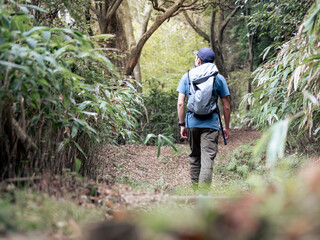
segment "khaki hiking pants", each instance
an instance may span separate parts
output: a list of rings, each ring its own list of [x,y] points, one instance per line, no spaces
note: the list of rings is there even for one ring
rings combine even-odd
[[[212,177],[213,163],[217,153],[218,149],[218,139],[219,131],[211,129],[205,128],[189,128],[188,131],[188,137],[191,150],[190,156],[190,172],[191,180],[193,184],[200,187],[205,186],[209,187],[212,181]]]

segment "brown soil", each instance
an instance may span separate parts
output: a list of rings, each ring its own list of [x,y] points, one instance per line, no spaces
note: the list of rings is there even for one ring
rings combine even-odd
[[[187,143],[178,145],[178,153],[175,153],[171,147],[167,146],[161,148],[161,154],[159,158],[157,158],[158,146],[132,145],[126,145],[115,147],[108,146],[102,154],[103,158],[107,160],[106,163],[105,173],[108,177],[107,178],[111,183],[120,182],[129,184],[134,183],[145,185],[147,187],[153,187],[156,191],[158,187],[165,190],[169,190],[178,186],[183,186],[190,183],[189,176],[189,166],[188,161],[189,145]],[[262,135],[256,131],[232,129],[230,133],[230,137],[227,141],[227,145],[223,145],[223,140],[221,135],[219,141],[219,148],[217,158],[233,151],[241,145],[248,144],[259,138]]]
[[[169,195],[174,194],[177,188],[189,189],[191,191],[190,187],[189,166],[188,160],[189,146],[187,142],[177,146],[178,151],[177,153],[169,146],[161,147],[161,156],[157,158],[158,146],[133,145],[107,146],[101,152],[100,158],[106,161],[102,175],[112,187],[119,195],[118,202],[114,206],[115,209],[123,206],[132,207],[137,207],[146,206],[151,202],[159,203],[165,201]],[[221,157],[226,156],[241,145],[250,143],[258,139],[261,135],[258,131],[232,129],[226,146],[223,142],[221,135],[219,141],[219,148],[217,157],[221,162]]]

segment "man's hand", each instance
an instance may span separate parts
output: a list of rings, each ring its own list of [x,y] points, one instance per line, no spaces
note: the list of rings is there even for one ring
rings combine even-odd
[[[224,128],[223,131],[224,131],[225,139],[227,140],[229,137],[229,129]]]
[[[188,138],[187,134],[187,130],[185,126],[181,126],[180,129],[180,134],[182,139],[187,139]]]

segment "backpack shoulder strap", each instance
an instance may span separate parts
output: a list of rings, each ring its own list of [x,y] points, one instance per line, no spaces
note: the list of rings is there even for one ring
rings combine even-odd
[[[217,97],[218,100],[218,96],[215,90],[215,81],[218,74],[218,72],[215,72],[213,75],[213,82],[212,91],[212,95],[214,95],[214,93]]]
[[[189,71],[191,70],[189,69],[187,73],[188,82],[189,88],[189,94],[187,95],[191,95],[191,88],[194,86],[191,86],[191,81]]]

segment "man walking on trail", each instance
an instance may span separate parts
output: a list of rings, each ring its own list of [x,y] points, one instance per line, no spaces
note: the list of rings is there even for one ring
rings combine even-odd
[[[229,99],[230,93],[225,78],[216,72],[212,75],[213,69],[217,69],[214,64],[215,54],[210,48],[202,48],[198,51],[195,51],[196,56],[195,61],[195,66],[187,73],[183,75],[178,86],[177,91],[179,93],[178,100],[178,113],[181,138],[189,140],[191,151],[190,156],[190,173],[191,179],[194,189],[198,189],[206,191],[209,190],[212,180],[213,162],[218,150],[219,120],[217,110],[203,117],[196,114],[188,110],[184,119],[184,103],[187,95],[187,100],[191,95],[190,90],[191,82],[198,81],[206,81],[211,77],[215,78],[212,85],[214,89],[213,93],[220,97],[222,100],[225,124],[224,133],[226,139],[229,139],[229,131],[230,109]]]

